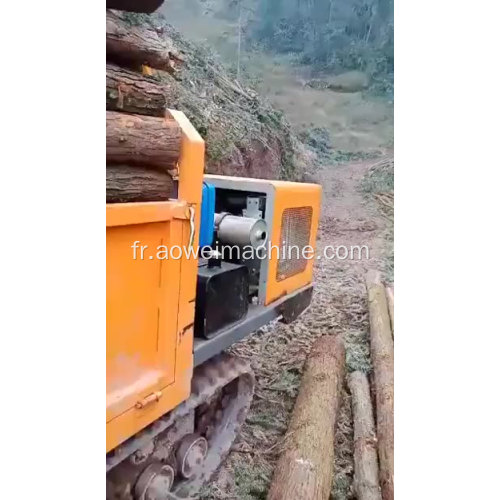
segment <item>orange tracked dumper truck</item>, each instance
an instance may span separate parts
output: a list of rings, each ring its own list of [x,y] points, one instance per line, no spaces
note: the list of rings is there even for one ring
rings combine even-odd
[[[313,259],[303,257],[302,248],[314,249],[320,209],[321,188],[317,185],[257,179],[204,175],[204,142],[182,112],[170,111],[182,132],[182,139],[175,198],[160,202],[108,203],[106,208],[107,266],[107,333],[106,458],[108,499],[160,500],[197,497],[202,486],[208,481],[229,451],[245,418],[253,396],[254,376],[249,363],[223,351],[272,320],[292,321],[311,303]],[[250,256],[236,252],[226,255],[224,245],[234,250],[268,248],[272,251]],[[204,255],[198,254],[198,247],[204,247]],[[287,253],[286,248],[299,249]],[[157,248],[163,249],[160,259]]]

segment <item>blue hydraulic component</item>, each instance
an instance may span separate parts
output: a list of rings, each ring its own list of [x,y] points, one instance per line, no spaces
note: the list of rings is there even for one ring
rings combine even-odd
[[[202,247],[211,245],[213,241],[214,229],[215,205],[215,186],[206,182],[203,182],[202,195],[201,212],[199,246]]]

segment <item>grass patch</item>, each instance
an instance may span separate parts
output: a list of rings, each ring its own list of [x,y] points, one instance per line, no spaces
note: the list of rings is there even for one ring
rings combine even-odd
[[[363,179],[361,185],[362,192],[369,195],[374,195],[386,193],[394,193],[394,166],[393,161],[382,160],[373,166]]]
[[[255,463],[242,463],[234,469],[234,477],[236,490],[238,499],[243,500],[264,500],[266,499],[271,480],[271,475],[267,470]]]
[[[325,127],[315,127],[302,130],[299,134],[299,137],[309,150],[310,150],[315,154],[319,164],[322,165],[326,165],[332,162],[334,155],[334,150],[330,131]]]
[[[379,156],[379,152],[366,152],[362,151],[354,152],[338,150],[339,151],[335,151],[332,157],[332,161],[334,164],[338,164],[356,161],[360,161],[368,159],[375,158]]]
[[[333,486],[333,490],[330,496],[331,500],[347,500],[352,498],[350,491],[351,487],[352,479],[351,477],[345,474],[338,474],[335,479],[335,482]]]
[[[368,334],[366,330],[349,330],[344,336],[344,341],[346,348],[346,365],[348,372],[359,371],[366,373],[370,372],[371,368]]]

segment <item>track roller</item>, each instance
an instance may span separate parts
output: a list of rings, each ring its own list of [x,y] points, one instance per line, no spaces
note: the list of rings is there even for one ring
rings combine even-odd
[[[175,476],[175,470],[169,465],[156,462],[148,466],[139,477],[134,489],[134,496],[135,500],[168,500],[169,498],[168,494],[173,484]]]
[[[208,443],[206,439],[196,434],[192,434],[183,438],[183,439],[177,451],[176,455],[178,466],[178,471],[183,478],[189,479],[197,472],[206,457],[208,449]]]
[[[108,471],[108,483],[107,500],[174,500],[198,498],[201,489],[212,477],[229,452],[244,421],[252,400],[255,382],[255,378],[249,363],[224,353],[217,356],[196,368],[193,375],[191,396],[168,415],[163,417],[140,433],[126,444],[126,455],[122,454]],[[116,457],[111,456],[106,458],[108,467]]]

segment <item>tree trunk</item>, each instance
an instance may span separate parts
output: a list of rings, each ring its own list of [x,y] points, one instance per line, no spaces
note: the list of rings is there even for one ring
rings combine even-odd
[[[392,334],[394,338],[394,291],[393,287],[386,287],[386,294],[388,306],[388,308],[391,322]]]
[[[142,166],[156,167],[167,171],[175,169],[180,155],[181,141],[181,129],[174,119],[152,117],[126,114],[113,111],[106,111],[106,130],[107,164],[136,164]]]
[[[164,201],[176,197],[174,181],[168,173],[156,169],[125,165],[108,165],[106,169],[106,203],[113,203],[137,202],[152,201]]]
[[[379,484],[376,439],[369,384],[367,376],[361,372],[354,372],[349,375],[348,381],[352,399],[352,406],[354,426],[354,488],[357,500],[381,500],[381,496]]]
[[[153,116],[165,116],[167,104],[167,97],[171,101],[175,99],[176,90],[174,84],[160,83],[149,77],[144,76],[137,72],[121,68],[112,64],[106,64],[106,109],[111,110]]]
[[[345,354],[343,343],[338,337],[324,336],[316,341],[307,360],[298,396],[284,443],[284,449],[277,465],[267,500],[328,500],[331,491],[334,456],[334,430],[337,417],[344,374]]]
[[[134,25],[127,22],[122,14],[108,10],[106,21],[106,45],[107,59],[121,65],[130,66],[146,65],[175,74],[174,62],[182,61],[169,38],[159,36],[159,32],[151,27],[143,25]]]
[[[368,295],[370,322],[371,357],[373,368],[376,399],[376,414],[380,479],[383,500],[393,500],[394,496],[393,478],[394,474],[394,362],[393,341],[391,331],[390,320],[384,287],[381,281],[380,273],[371,270],[367,275],[366,280]]]

